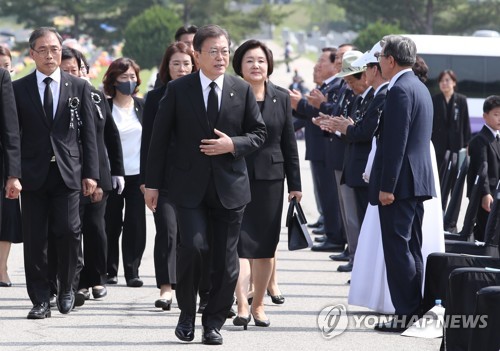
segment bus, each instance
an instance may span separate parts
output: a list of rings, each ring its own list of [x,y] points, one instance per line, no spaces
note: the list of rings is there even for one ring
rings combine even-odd
[[[418,54],[424,59],[429,68],[427,85],[432,95],[439,93],[439,88],[437,79],[440,72],[446,69],[454,70],[458,80],[456,91],[467,96],[472,134],[477,132],[484,126],[482,109],[485,98],[491,95],[500,95],[500,37],[455,36],[433,35],[405,35],[415,42]]]

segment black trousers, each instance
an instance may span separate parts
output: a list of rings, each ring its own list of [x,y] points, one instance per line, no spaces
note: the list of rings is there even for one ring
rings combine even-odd
[[[177,251],[177,277],[176,294],[179,307],[182,312],[195,316],[196,310],[196,295],[203,270],[202,266],[208,253],[211,251],[211,287],[207,305],[202,316],[202,324],[207,327],[221,328],[225,322],[233,301],[233,296],[239,272],[239,264],[237,252],[237,244],[245,206],[229,210],[223,207],[216,192],[214,183],[210,182],[202,203],[196,208],[176,207],[180,236],[180,240]]]
[[[101,201],[94,203],[90,201],[90,197],[82,197],[80,201],[80,217],[82,222],[83,260],[83,267],[81,267],[78,289],[93,287],[93,286],[106,284],[107,262],[107,238],[105,228],[105,221],[104,219],[106,208],[107,199],[109,194],[105,192]]]
[[[381,225],[382,241],[386,266],[389,290],[396,314],[409,316],[419,311],[422,299],[421,293],[423,274],[423,261],[421,249],[422,245],[422,224],[424,212],[423,202],[415,198],[396,200],[393,204],[386,206],[379,206],[379,216]]]
[[[168,199],[167,194],[160,193],[156,211],[153,215],[155,220],[156,232],[154,250],[154,259],[156,282],[159,289],[161,285],[167,284],[176,285],[176,252],[178,229],[174,205]]]
[[[322,161],[311,161],[311,168],[314,174],[316,175],[321,206],[323,211],[324,223],[327,240],[329,243],[342,244],[346,242],[343,236],[342,224],[340,216],[340,208],[338,198],[338,191],[336,181],[335,183],[334,169]]]
[[[70,290],[74,280],[77,266],[81,231],[80,227],[79,202],[80,191],[67,188],[61,176],[56,163],[51,163],[49,174],[41,189],[34,191],[23,190],[22,199],[22,212],[25,273],[28,293],[33,304],[48,302],[50,293],[47,248],[48,250],[49,232],[54,244],[55,254],[57,258],[56,267],[59,291],[66,292]]]
[[[139,268],[146,245],[146,224],[144,196],[140,190],[140,184],[139,175],[125,176],[125,188],[120,196],[115,189],[111,192],[107,201],[105,220],[106,231],[108,242],[107,274],[111,276],[117,276],[119,263],[119,239],[123,231],[122,242],[122,250],[124,271],[126,280],[139,277]]]

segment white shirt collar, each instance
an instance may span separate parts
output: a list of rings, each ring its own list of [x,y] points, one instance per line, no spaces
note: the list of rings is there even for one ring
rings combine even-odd
[[[375,96],[377,95],[382,88],[388,84],[389,84],[389,82],[385,82],[383,83],[375,90],[374,95]]]
[[[42,83],[46,84],[42,81],[47,77],[54,79],[52,80],[59,84],[61,80],[61,72],[59,67],[49,76],[48,76],[44,74],[37,70],[35,71],[36,73],[37,82],[38,84]]]
[[[366,90],[365,88],[365,90],[361,95],[363,100],[365,98],[368,93],[369,93],[372,88],[370,85]]]
[[[497,130],[495,130],[488,125],[486,123],[485,125],[492,133],[495,138],[496,138],[496,136],[500,134],[500,132]]]
[[[405,73],[413,71],[412,70],[412,68],[408,68],[400,71],[392,77],[389,83],[388,89],[389,91],[396,82],[399,77]]]
[[[200,68],[199,72],[200,80],[202,86],[202,90],[204,91],[208,88],[209,90],[209,84],[213,81],[210,79],[205,75],[204,74],[202,70]],[[223,88],[224,75],[225,74],[221,75],[214,80],[216,83],[221,92]]]
[[[329,84],[330,83],[336,78],[334,74],[333,76],[332,76],[324,81],[323,83],[325,84]]]

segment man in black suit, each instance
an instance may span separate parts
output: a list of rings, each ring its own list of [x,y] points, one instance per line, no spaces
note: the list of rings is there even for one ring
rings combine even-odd
[[[21,166],[20,139],[18,117],[15,105],[15,100],[9,71],[0,67],[0,143],[2,152],[0,152],[0,186],[3,186],[5,180],[5,198],[13,199],[17,199],[22,188],[19,179],[21,176]]]
[[[365,92],[359,107],[354,109],[351,118],[335,117],[331,121],[330,132],[339,131],[347,143],[342,176],[343,186],[353,190],[356,207],[349,210],[354,215],[356,230],[348,230],[349,256],[349,264],[352,270],[360,229],[368,203],[368,185],[361,176],[364,172],[372,144],[372,139],[379,122],[385,101],[388,82],[381,75],[380,67],[374,53],[382,50],[378,42],[373,48],[351,64],[354,67],[367,66],[363,75],[367,85],[371,86],[371,90]],[[338,260],[342,257],[330,256],[334,260]],[[361,82],[353,80],[354,84],[361,85]],[[354,89],[354,85],[348,82]]]
[[[331,170],[328,166],[325,143],[325,139],[323,131],[312,123],[312,119],[318,116],[322,105],[326,103],[335,103],[339,97],[338,93],[342,85],[342,79],[335,79],[335,75],[338,71],[335,66],[337,49],[331,48],[323,48],[322,53],[318,60],[317,66],[318,74],[322,79],[323,83],[319,89],[313,89],[310,94],[303,99],[299,91],[290,91],[291,103],[295,116],[306,121],[305,137],[306,141],[306,160],[310,161],[314,183],[318,188],[319,197],[324,219],[325,241],[312,247],[312,251],[336,251],[343,250],[344,244],[342,237],[342,228],[339,213],[339,205],[337,200],[337,190]]]
[[[78,258],[81,228],[79,213],[79,198],[81,190],[84,196],[89,196],[94,192],[99,174],[95,129],[89,83],[60,71],[62,39],[54,28],[42,27],[33,31],[29,39],[30,54],[36,65],[36,71],[29,75],[13,82],[21,132],[22,180],[23,190],[22,211],[25,270],[28,294],[34,306],[28,315],[28,319],[42,319],[51,315],[49,303],[50,290],[49,286],[47,257],[48,233],[54,236],[58,260],[57,274],[58,282],[57,306],[60,312],[65,314],[70,312],[74,304],[74,292],[72,288]]]
[[[377,54],[383,77],[389,80],[387,97],[381,121],[380,133],[369,184],[369,200],[372,205],[378,205],[388,283],[392,301],[395,308],[396,318],[386,323],[376,325],[375,330],[399,332],[404,329],[414,317],[420,314],[423,262],[421,249],[422,239],[423,201],[436,195],[430,155],[430,144],[433,114],[432,101],[428,90],[412,71],[412,67],[416,59],[416,46],[412,40],[404,36],[390,35],[381,40],[382,51]]]
[[[481,164],[486,161],[488,165],[488,175],[481,186],[481,203],[478,210],[474,231],[475,240],[484,241],[486,224],[492,206],[497,184],[500,178],[500,96],[495,95],[487,98],[483,105],[483,116],[485,124],[479,133],[470,141],[468,150],[470,157],[470,164],[467,176],[467,188],[469,197]]]
[[[155,119],[146,168],[145,199],[147,205],[153,212],[156,208],[159,190],[168,184],[169,193],[176,208],[180,235],[178,249],[176,294],[181,312],[175,334],[182,341],[193,341],[196,306],[196,294],[202,268],[203,257],[211,250],[212,259],[211,288],[207,304],[202,315],[203,332],[201,341],[205,344],[222,344],[223,340],[219,332],[224,323],[233,302],[233,295],[239,271],[237,245],[242,218],[245,206],[250,200],[249,181],[244,157],[261,146],[266,138],[266,129],[250,86],[241,79],[224,74],[229,63],[230,40],[226,31],[215,24],[199,28],[194,38],[195,57],[201,70],[197,72],[170,82]],[[166,160],[171,137],[176,138],[172,159]],[[167,162],[172,162],[170,174],[164,171]]]

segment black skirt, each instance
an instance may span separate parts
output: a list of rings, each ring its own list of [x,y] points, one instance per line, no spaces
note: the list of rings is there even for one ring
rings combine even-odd
[[[258,259],[261,258],[273,258],[278,244],[281,228],[281,219],[283,207],[284,185],[284,180],[250,180],[251,196],[251,202],[246,206],[242,223],[240,237],[238,245],[238,253],[240,258]]]
[[[22,232],[22,227],[20,205],[19,199],[6,199],[4,196],[4,192],[0,192],[2,205],[1,222],[0,241],[5,241],[13,243],[23,243]]]

